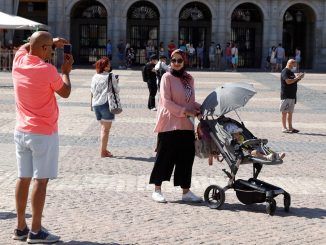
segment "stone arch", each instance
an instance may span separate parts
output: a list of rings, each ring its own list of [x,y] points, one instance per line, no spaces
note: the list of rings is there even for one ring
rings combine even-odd
[[[153,5],[157,8],[158,11],[160,16],[163,16],[163,9],[162,5],[157,2],[159,1],[153,0],[155,1],[139,0],[135,0],[131,1],[127,1],[127,2],[124,6],[121,12],[121,16],[124,18],[127,18],[127,15],[130,8],[132,6],[136,3],[139,2],[147,2]]]
[[[283,2],[283,4],[278,8],[281,10],[279,15],[280,19],[283,19],[283,17],[287,10],[292,6],[298,4],[306,5],[308,7],[312,10],[315,16],[315,19],[316,21],[320,19],[321,18],[318,11],[318,7],[315,6],[313,2],[307,1],[297,0],[299,1]]]
[[[231,17],[233,13],[233,12],[239,5],[247,3],[250,4],[256,5],[259,9],[262,15],[262,20],[265,21],[265,20],[268,16],[268,12],[264,6],[259,2],[258,1],[254,1],[242,0],[243,1],[238,1],[230,6],[227,15],[227,19],[230,19],[231,21]]]
[[[109,16],[107,8],[102,2],[104,0],[94,1],[90,2],[90,1],[81,0],[74,3],[74,5],[69,6],[70,12],[69,14],[70,18],[70,39],[73,46],[73,54],[77,63],[82,64],[86,64],[93,63],[101,57],[106,56],[106,52],[108,17]]]
[[[176,9],[174,16],[175,18],[179,18],[179,15],[181,11],[184,7],[186,5],[193,2],[199,2],[206,6],[210,11],[211,13],[212,19],[216,18],[215,12],[216,12],[214,7],[211,3],[210,1],[204,0],[199,1],[193,0],[183,0],[178,6]]]

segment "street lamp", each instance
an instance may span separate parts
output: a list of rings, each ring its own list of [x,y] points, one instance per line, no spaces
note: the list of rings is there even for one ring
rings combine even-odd
[[[303,17],[303,13],[301,11],[297,11],[295,15],[296,17],[296,21],[298,22],[302,22]]]
[[[34,8],[34,4],[32,2],[28,2],[27,7],[27,11],[29,12],[33,12]]]

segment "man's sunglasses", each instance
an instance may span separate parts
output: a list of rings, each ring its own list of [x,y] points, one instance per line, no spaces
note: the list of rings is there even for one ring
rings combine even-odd
[[[47,46],[51,47],[53,51],[54,51],[56,47],[55,44],[50,45],[46,44],[41,47],[43,47]]]
[[[171,59],[172,64],[173,63],[177,63],[181,64],[185,61],[184,60],[180,58],[181,59]]]

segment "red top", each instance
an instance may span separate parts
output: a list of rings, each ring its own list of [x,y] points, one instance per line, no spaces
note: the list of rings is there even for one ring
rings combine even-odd
[[[48,135],[58,131],[58,119],[59,111],[55,95],[55,91],[58,91],[63,85],[62,77],[58,74],[57,69],[52,65],[45,62],[37,56],[30,55],[25,48],[21,47],[16,53],[13,62],[12,76],[13,80],[16,106],[16,130],[26,132]]]

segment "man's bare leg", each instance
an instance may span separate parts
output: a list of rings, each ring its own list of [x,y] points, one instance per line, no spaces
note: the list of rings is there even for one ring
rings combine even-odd
[[[43,210],[45,202],[47,183],[48,183],[48,179],[34,179],[34,183],[33,188],[31,201],[32,205],[32,222],[31,231],[36,233],[40,231],[41,227],[41,222]]]
[[[17,229],[20,230],[24,230],[27,224],[26,223],[26,217],[25,215],[27,202],[31,178],[19,178],[16,183],[15,198],[16,202],[17,220]]]

